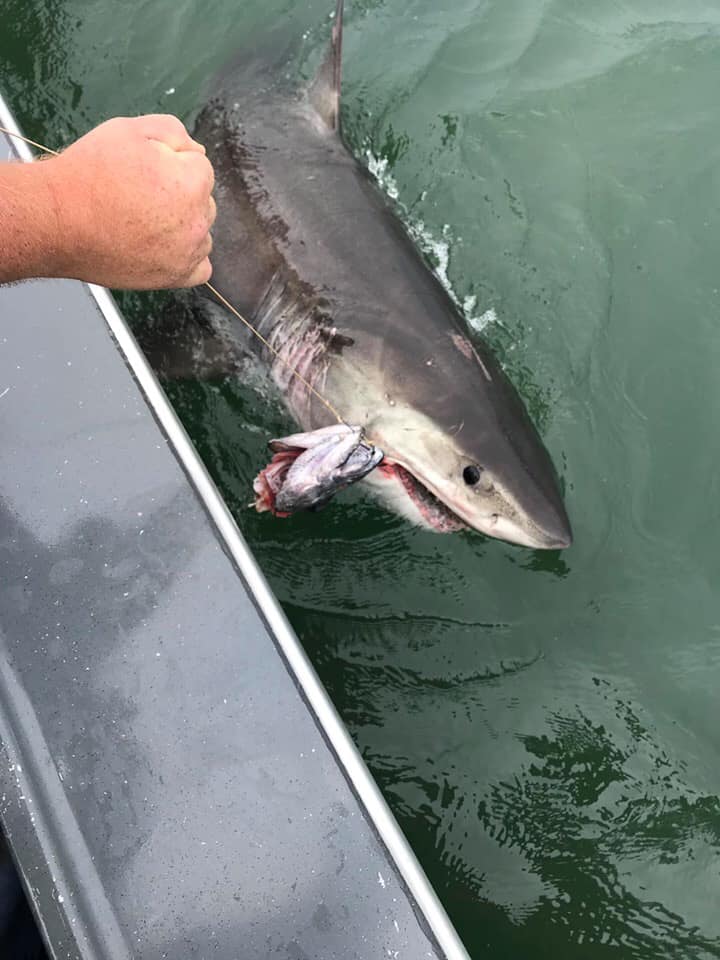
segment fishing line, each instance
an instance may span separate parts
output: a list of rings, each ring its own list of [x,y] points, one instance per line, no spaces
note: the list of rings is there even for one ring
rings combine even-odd
[[[59,156],[59,153],[20,134],[7,129],[7,128],[0,126],[0,132],[21,140],[37,148],[43,152],[55,156]]]
[[[208,281],[204,285],[216,296],[218,300],[238,318],[291,372],[317,399],[321,401],[336,418],[339,423],[347,425],[344,420],[331,403],[320,394],[299,372],[296,368],[292,367],[256,328],[213,286]]]
[[[324,397],[319,392],[302,374],[286,360],[282,356],[278,350],[270,344],[268,340],[210,283],[206,281],[205,285],[219,301],[239,319],[290,372],[295,377],[330,411],[339,423],[347,425],[344,419],[330,402]],[[59,156],[59,152],[49,148],[7,128],[0,126],[0,133],[19,139],[47,154],[54,156]]]

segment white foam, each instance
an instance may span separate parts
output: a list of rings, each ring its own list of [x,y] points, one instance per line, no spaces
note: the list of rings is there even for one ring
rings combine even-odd
[[[373,153],[371,149],[367,148],[365,154],[369,171],[375,178],[383,190],[387,194],[394,200],[399,200],[399,192],[396,181],[392,175],[388,170],[388,159],[378,157]]]
[[[476,332],[480,333],[489,325],[497,322],[498,318],[494,308],[490,308],[479,316],[472,316],[469,311],[465,308],[465,302],[469,299],[476,300],[476,297],[466,298],[463,306],[465,314],[469,324]]]
[[[450,280],[448,273],[451,255],[451,245],[454,240],[449,223],[442,226],[442,238],[438,239],[421,219],[414,218],[399,198],[399,191],[396,180],[389,169],[389,162],[387,158],[378,156],[366,144],[365,153],[368,169],[384,192],[392,199],[397,202],[403,213],[403,220],[410,234],[421,249],[434,262],[434,272],[454,302],[462,312],[470,327],[477,332],[484,330],[489,324],[497,321],[497,315],[494,308],[490,308],[478,316],[474,312],[477,307],[477,296],[467,295],[461,302]],[[422,199],[426,198],[427,192],[423,190]]]
[[[444,224],[442,228],[442,240],[436,239],[428,227],[420,220],[414,221],[408,216],[407,226],[411,234],[423,251],[431,257],[435,263],[434,271],[455,302],[460,305],[448,275],[448,270],[450,262],[450,224]]]

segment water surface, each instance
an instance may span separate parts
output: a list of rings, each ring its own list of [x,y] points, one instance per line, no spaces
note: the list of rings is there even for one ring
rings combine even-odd
[[[470,950],[475,958],[720,958],[720,735],[715,698],[720,687],[719,415],[720,189],[720,6],[707,0],[454,0],[349,0],[345,49],[344,121],[349,142],[397,197],[419,241],[499,354],[528,404],[561,471],[576,541],[565,553],[538,553],[465,534],[441,537],[411,528],[353,489],[320,514],[282,522],[257,516],[245,507],[266,438],[288,424],[258,381],[170,382],[168,392]],[[282,18],[304,36],[299,65],[307,73],[328,34],[330,2],[198,0],[0,0],[2,86],[27,132],[57,147],[110,115],[162,110],[192,119],[214,70]],[[140,334],[157,322],[153,297],[123,299]]]

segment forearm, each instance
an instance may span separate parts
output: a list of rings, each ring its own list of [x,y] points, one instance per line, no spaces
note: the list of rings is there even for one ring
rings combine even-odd
[[[26,164],[18,162],[0,163],[0,283],[42,276],[62,276],[66,271],[67,259],[64,243],[69,239],[63,231],[56,193],[53,185],[52,168],[53,160]]]

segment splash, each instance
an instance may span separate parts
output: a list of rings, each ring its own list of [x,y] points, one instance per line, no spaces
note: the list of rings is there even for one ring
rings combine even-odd
[[[368,146],[365,151],[368,170],[376,180],[384,192],[394,200],[399,202],[404,211],[407,212],[405,207],[399,200],[399,192],[395,178],[389,171],[389,163],[388,158],[376,156]]]
[[[470,326],[478,333],[482,333],[486,327],[497,322],[498,320],[497,314],[494,308],[490,308],[478,316],[470,315],[475,306],[466,307],[468,299],[476,302],[475,296],[464,299],[463,306],[464,312]]]
[[[472,330],[480,334],[488,325],[497,321],[497,314],[493,307],[478,315],[474,314],[477,307],[477,297],[471,294],[461,300],[454,288],[448,273],[450,263],[452,243],[459,241],[453,235],[449,224],[443,224],[440,238],[436,237],[422,219],[414,217],[400,198],[400,194],[397,182],[391,172],[388,158],[377,156],[369,145],[365,146],[365,157],[368,169],[382,190],[399,206],[403,221],[411,236],[431,262],[435,274],[465,318]]]

